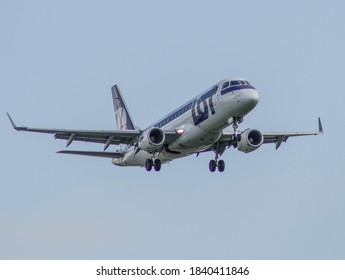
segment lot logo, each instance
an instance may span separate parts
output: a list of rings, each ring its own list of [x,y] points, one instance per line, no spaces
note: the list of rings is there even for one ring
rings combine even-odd
[[[217,91],[218,87],[216,86],[201,96],[197,99],[194,100],[192,107],[192,115],[194,123],[195,126],[201,123],[207,119],[208,119],[209,115],[209,110],[213,116],[215,112],[213,101],[213,96]]]

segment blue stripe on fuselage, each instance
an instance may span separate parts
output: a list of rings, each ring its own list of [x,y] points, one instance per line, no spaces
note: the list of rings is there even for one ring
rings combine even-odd
[[[253,86],[249,85],[237,85],[235,86],[231,86],[227,88],[222,90],[221,93],[221,95],[225,95],[224,94],[238,90],[247,89],[256,89]]]

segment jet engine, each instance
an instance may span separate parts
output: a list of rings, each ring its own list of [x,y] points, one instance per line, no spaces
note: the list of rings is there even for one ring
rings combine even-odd
[[[157,128],[152,128],[147,130],[140,136],[138,144],[138,148],[145,151],[149,153],[153,153],[159,151],[164,143],[165,139],[165,135],[163,131],[161,129]]]
[[[261,146],[263,142],[263,137],[262,133],[258,130],[254,129],[249,129],[243,132],[242,131],[240,142],[239,140],[238,145],[237,147],[239,151],[246,153],[252,152]]]

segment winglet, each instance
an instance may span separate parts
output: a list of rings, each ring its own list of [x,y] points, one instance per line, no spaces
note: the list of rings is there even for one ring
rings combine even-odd
[[[25,130],[27,130],[27,127],[20,127],[16,126],[13,120],[7,111],[7,115],[14,129],[18,131]]]
[[[17,130],[17,127],[11,117],[7,111],[7,115],[13,127],[13,128]]]
[[[318,118],[318,123],[319,129],[319,133],[323,133],[323,130],[321,120],[319,116]]]

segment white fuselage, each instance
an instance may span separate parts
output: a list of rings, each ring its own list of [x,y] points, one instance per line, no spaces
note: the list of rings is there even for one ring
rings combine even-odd
[[[234,80],[223,80],[177,109],[148,128],[157,127],[167,131],[180,130],[184,131],[179,138],[155,156],[163,163],[198,152],[200,152],[212,146],[220,137],[224,128],[230,125],[233,117],[239,118],[244,116],[252,110],[257,104],[259,100],[259,95],[256,89],[243,79],[238,79]],[[152,157],[151,153],[141,150],[135,154],[135,147],[130,146],[122,159],[112,159],[113,164],[120,166],[144,166],[146,160]],[[232,83],[236,82],[236,85],[230,86]]]

